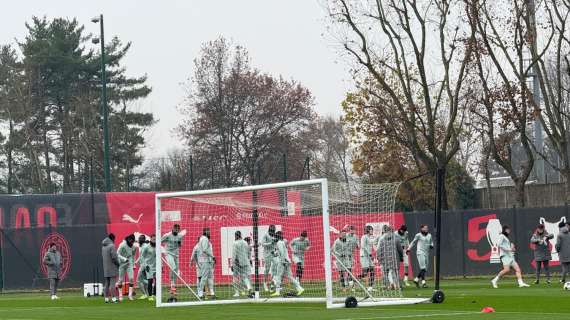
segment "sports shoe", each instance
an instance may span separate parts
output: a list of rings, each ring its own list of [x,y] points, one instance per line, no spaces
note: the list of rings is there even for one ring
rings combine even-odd
[[[418,278],[415,278],[413,281],[417,288],[421,287],[420,286],[420,283]]]
[[[422,286],[422,288],[428,288],[428,287],[427,283],[423,283]]]
[[[148,296],[144,294],[142,295],[137,299],[139,300],[143,300],[148,298]]]
[[[539,284],[539,280],[535,280],[534,284],[537,285]]]
[[[404,281],[403,281],[405,286],[408,287],[410,286],[410,284],[408,280],[409,279],[404,279]]]
[[[240,293],[239,292],[235,292],[233,296],[233,297],[237,297],[235,298],[240,297]]]
[[[498,288],[497,280],[495,278],[491,280],[492,287],[496,289],[497,288]]]
[[[547,280],[546,282],[549,286],[551,284],[551,280]]]
[[[300,287],[297,291],[297,296],[298,296],[302,295],[305,290],[303,289],[305,288]]]
[[[264,287],[264,291],[267,292],[269,291],[269,289],[267,285],[268,284],[264,282],[263,287]]]
[[[107,298],[103,299],[105,300],[105,303],[109,303],[111,301]]]
[[[269,296],[274,297],[280,296],[280,292],[278,291],[276,291]]]
[[[528,287],[529,287],[531,286],[523,282],[522,282],[520,283],[519,284],[519,288]]]
[[[153,296],[149,296],[148,299],[148,301],[154,301],[154,297]]]
[[[61,299],[56,295],[54,295],[54,299],[57,300]]]
[[[128,300],[133,301],[134,301],[134,300],[133,296],[128,296]]]
[[[51,295],[51,300],[55,300],[55,298],[56,300],[55,295]]]
[[[119,302],[116,297],[113,297],[112,299],[112,303],[118,303]]]

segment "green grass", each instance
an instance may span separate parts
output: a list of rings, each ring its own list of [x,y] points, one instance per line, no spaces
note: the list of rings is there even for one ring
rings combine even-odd
[[[546,318],[550,320],[563,319],[570,319],[570,291],[562,291],[562,286],[556,283],[549,286],[544,284],[522,289],[516,288],[513,279],[503,279],[500,289],[492,289],[488,280],[446,280],[441,283],[446,295],[444,304],[427,304],[408,306],[374,307],[362,307],[354,309],[341,309],[327,310],[323,304],[307,303],[222,305],[167,308],[156,309],[149,301],[135,301],[112,305],[104,304],[102,298],[84,298],[77,292],[65,292],[60,295],[61,300],[51,301],[47,293],[20,294],[8,294],[0,295],[0,320],[16,319],[22,320],[33,319],[57,320],[78,319],[166,319],[170,320],[185,319],[219,319],[234,320],[243,319],[252,320],[261,319],[265,320],[286,319],[347,319],[362,320],[385,319],[518,319]],[[414,289],[405,290],[408,297],[431,297],[432,289]],[[497,312],[493,314],[482,314],[478,312],[485,306],[493,306]]]

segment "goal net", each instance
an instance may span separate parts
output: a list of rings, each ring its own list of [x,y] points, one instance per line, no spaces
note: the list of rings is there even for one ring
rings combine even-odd
[[[394,211],[396,197],[401,183],[365,184],[354,184],[328,183],[328,216],[327,221],[329,233],[327,258],[331,268],[326,272],[327,286],[327,308],[344,307],[351,302],[346,299],[351,299],[360,306],[410,304],[426,302],[424,298],[404,298],[402,276],[404,269],[404,260],[408,265],[409,259],[405,252],[406,242],[397,233],[398,228],[404,224],[404,213]]]
[[[400,285],[391,286],[390,283],[399,283],[399,270],[393,269],[391,281],[384,274],[376,253],[382,247],[382,261],[398,260],[398,250],[392,250],[390,237],[383,238],[382,231],[388,232],[388,226],[396,228],[403,218],[393,212],[398,184],[375,185],[350,187],[344,184],[328,183],[326,179],[302,181],[243,187],[158,194],[156,198],[156,233],[160,243],[157,247],[156,292],[156,306],[173,306],[228,303],[326,301],[328,307],[344,306],[346,297],[355,297],[361,305],[374,304],[415,303],[415,299],[403,299]],[[360,245],[363,235],[370,240],[371,254],[365,258],[369,266],[364,278]],[[365,230],[370,231],[368,235],[362,234]]]

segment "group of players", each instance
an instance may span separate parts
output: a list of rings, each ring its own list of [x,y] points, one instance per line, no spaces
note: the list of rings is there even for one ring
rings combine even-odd
[[[372,225],[365,225],[363,234],[359,239],[353,226],[347,225],[339,233],[332,246],[331,252],[343,291],[354,287],[355,280],[364,289],[363,281],[368,280],[367,291],[374,291],[376,262],[382,272],[382,288],[401,289],[401,282],[408,287],[409,252],[415,247],[419,270],[413,281],[417,287],[427,287],[425,279],[429,264],[430,251],[433,247],[432,236],[427,225],[421,225],[420,230],[410,243],[406,225],[402,225],[395,231],[388,225],[383,225],[381,236],[375,236]],[[102,257],[104,273],[104,294],[106,303],[122,301],[125,293],[133,301],[134,267],[138,265],[136,283],[142,294],[139,299],[153,300],[156,293],[156,236],[139,236],[137,246],[135,237],[132,233],[123,239],[117,250],[114,245],[115,235],[111,234],[102,241]],[[282,296],[282,284],[287,278],[296,291],[293,295],[300,296],[304,291],[301,282],[304,270],[305,252],[311,248],[306,230],[288,244],[282,232],[276,230],[276,225],[270,225],[261,242],[264,266],[263,289],[273,296]],[[214,266],[216,261],[210,240],[210,228],[204,228],[192,251],[190,266],[196,265],[197,281],[197,299],[206,299],[206,290],[209,298],[215,298],[214,287]],[[250,237],[242,238],[241,231],[235,231],[232,249],[231,268],[233,276],[234,297],[253,296],[251,281],[252,267],[252,246]],[[186,232],[181,230],[179,225],[175,224],[170,231],[162,236],[160,242],[164,249],[163,261],[169,272],[171,301],[175,301],[177,279],[182,279],[179,272],[180,249]],[[546,231],[544,225],[539,225],[531,238],[531,243],[534,247],[534,259],[537,264],[535,284],[539,283],[541,268],[545,270],[548,284],[550,281],[549,262],[551,258],[551,241],[555,237]],[[515,259],[515,246],[509,241],[510,227],[504,226],[498,242],[503,269],[491,282],[493,287],[497,288],[499,279],[513,269],[520,287],[529,287],[522,279],[521,270]],[[55,243],[51,243],[43,258],[50,283],[51,300],[59,299],[56,294],[61,270],[61,256]],[[563,222],[559,224],[560,232],[554,244],[562,266],[562,283],[566,282],[566,276],[570,271],[570,223]],[[352,269],[355,264],[354,253],[359,250],[361,273],[355,277]],[[405,275],[400,282],[399,271],[402,263]],[[290,267],[296,271],[294,277]],[[292,251],[292,261],[288,250]]]
[[[367,291],[374,291],[376,263],[378,263],[382,272],[382,287],[389,289],[396,289],[401,288],[399,275],[400,265],[403,264],[404,274],[402,281],[405,286],[410,286],[408,279],[409,259],[409,253],[416,246],[416,254],[420,270],[413,281],[417,287],[427,287],[425,279],[429,263],[429,254],[434,245],[427,225],[423,225],[410,243],[406,225],[401,225],[399,229],[395,231],[388,225],[383,225],[381,236],[375,236],[373,226],[367,224],[364,228],[364,233],[358,240],[354,226],[346,225],[339,233],[338,238],[334,241],[331,252],[335,260],[335,266],[339,274],[340,284],[344,291],[350,288],[354,288],[355,281],[364,289],[363,281],[368,279]],[[357,249],[359,253],[361,271],[360,275],[355,276],[352,269],[355,263],[354,254]]]
[[[556,250],[562,269],[562,275],[560,280],[567,288],[566,281],[566,277],[570,272],[570,222],[563,221],[558,224],[559,234],[555,240],[554,235],[548,232],[543,224],[538,225],[530,239],[530,243],[533,249],[534,260],[536,264],[536,277],[535,284],[539,284],[543,267],[546,275],[546,283],[551,285],[551,278],[549,264],[552,259],[552,247]],[[517,251],[515,245],[510,241],[511,229],[508,225],[504,225],[500,236],[497,245],[500,252],[500,259],[503,266],[502,270],[490,281],[493,288],[498,288],[498,283],[501,278],[512,270],[514,270],[517,279],[518,287],[524,288],[530,286],[523,281],[521,269],[515,257]]]
[[[102,241],[102,254],[104,277],[104,289],[105,303],[115,303],[123,301],[123,288],[125,284],[128,288],[127,293],[129,300],[133,300],[134,278],[134,266],[138,264],[138,270],[136,279],[138,288],[143,293],[138,299],[143,299],[154,300],[155,290],[154,282],[156,271],[156,238],[154,234],[148,238],[144,235],[139,236],[138,241],[138,246],[135,245],[136,241],[134,234],[130,234],[122,240],[117,250],[114,246],[115,237],[114,233],[110,235]],[[124,282],[125,278],[129,279],[127,283]],[[138,250],[138,256],[135,260],[136,255]]]
[[[263,236],[261,244],[263,249],[264,265],[265,270],[263,286],[265,291],[272,291],[271,296],[280,296],[283,280],[288,279],[295,288],[295,295],[301,295],[304,290],[300,284],[303,272],[305,251],[309,249],[310,245],[306,231],[301,232],[300,236],[292,240],[288,247],[281,231],[277,231],[275,225],[270,225],[267,233]],[[210,240],[210,228],[204,228],[202,234],[193,248],[190,260],[190,268],[196,265],[197,283],[196,297],[201,300],[207,298],[212,299],[216,298],[214,284],[214,266],[216,261]],[[234,297],[245,296],[252,296],[251,274],[252,262],[251,237],[242,237],[241,231],[237,230],[234,235],[234,241],[232,245],[232,251],[231,268],[233,276],[232,286],[234,290]],[[177,279],[181,279],[179,271],[179,253],[185,233],[180,231],[180,225],[174,225],[171,231],[165,234],[161,239],[164,249],[164,261],[169,269],[170,289],[171,297],[168,301],[174,301],[176,294],[176,287]],[[295,264],[296,273],[294,278],[291,270],[291,264]],[[289,255],[289,248],[293,253],[293,261]]]
[[[403,283],[409,287],[408,277],[409,253],[415,246],[420,270],[413,281],[418,286],[427,287],[425,278],[429,263],[429,253],[433,246],[432,237],[426,225],[422,225],[419,232],[410,243],[407,228],[404,224],[396,231],[385,225],[380,236],[376,237],[372,226],[368,225],[364,227],[364,234],[358,239],[353,226],[347,225],[339,233],[338,238],[334,241],[331,252],[335,260],[335,266],[339,273],[340,284],[343,289],[353,288],[356,280],[359,284],[367,278],[369,291],[374,291],[376,261],[384,274],[383,286],[390,289],[400,288],[399,270],[400,264],[404,265]],[[122,301],[124,292],[128,294],[128,299],[133,301],[134,267],[138,265],[136,282],[142,293],[140,299],[154,300],[156,268],[156,239],[153,234],[148,240],[144,235],[139,236],[137,247],[134,234],[126,236],[115,252],[114,245],[115,236],[111,233],[102,243],[105,283],[105,303]],[[263,281],[263,290],[273,296],[281,296],[284,281],[288,280],[295,289],[295,293],[287,293],[298,296],[305,292],[301,284],[304,268],[305,254],[310,247],[307,231],[303,231],[287,245],[287,241],[274,225],[270,225],[261,240],[264,272]],[[199,300],[215,298],[214,277],[214,266],[216,262],[210,239],[210,228],[204,228],[201,235],[193,248],[190,260],[190,267],[196,266],[197,286],[196,292],[192,291]],[[252,269],[252,249],[250,237],[242,237],[241,231],[235,231],[232,249],[231,268],[233,276],[232,286],[234,290],[234,297],[253,296],[251,279]],[[180,251],[186,232],[181,230],[179,225],[175,224],[170,231],[159,239],[164,251],[163,262],[169,271],[170,289],[170,301],[176,301],[177,279],[181,279],[179,268]],[[359,250],[360,264],[362,269],[360,275],[354,276],[352,268],[355,263],[354,252]],[[126,277],[128,289],[123,290]],[[289,249],[293,253],[290,259]],[[295,271],[293,276],[292,267]]]

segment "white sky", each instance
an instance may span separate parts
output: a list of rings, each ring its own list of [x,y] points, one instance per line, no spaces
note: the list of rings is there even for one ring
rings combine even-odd
[[[253,65],[266,72],[297,80],[310,89],[316,98],[316,111],[323,115],[341,115],[340,103],[349,85],[346,64],[340,59],[331,42],[323,35],[326,31],[324,19],[325,13],[317,0],[170,0],[166,1],[136,0],[104,0],[90,1],[52,0],[23,0],[7,2],[4,8],[0,25],[0,44],[14,43],[14,38],[23,39],[26,32],[24,24],[34,16],[61,17],[76,18],[85,25],[88,32],[98,33],[98,26],[91,23],[90,19],[97,14],[104,13],[106,38],[116,35],[124,42],[130,41],[134,44],[124,62],[130,75],[148,74],[149,82],[153,89],[151,96],[136,106],[140,110],[151,111],[159,121],[147,135],[148,145],[143,153],[148,157],[162,157],[170,149],[181,146],[181,141],[171,132],[181,119],[175,107],[184,100],[184,89],[182,85],[193,73],[193,59],[198,55],[201,44],[222,35],[246,47],[252,58]]]

